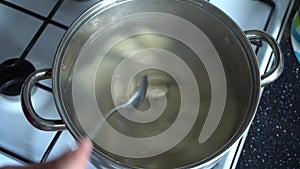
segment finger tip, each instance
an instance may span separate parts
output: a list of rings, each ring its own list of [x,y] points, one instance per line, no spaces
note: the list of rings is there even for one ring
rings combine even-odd
[[[79,142],[78,149],[82,149],[81,148],[85,150],[86,152],[91,153],[93,146],[93,144],[91,140],[87,137],[84,137],[80,139]]]

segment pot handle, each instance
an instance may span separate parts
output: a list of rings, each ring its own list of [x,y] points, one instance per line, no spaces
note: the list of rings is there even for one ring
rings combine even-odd
[[[23,111],[28,121],[35,127],[42,130],[47,131],[57,131],[66,129],[65,123],[61,120],[51,120],[45,119],[39,116],[35,111],[32,104],[31,99],[31,93],[32,89],[34,86],[34,84],[41,80],[47,79],[51,78],[52,70],[50,69],[41,69],[43,70],[38,70],[32,73],[25,81],[22,88],[21,95],[21,103]]]
[[[244,32],[249,40],[259,39],[263,40],[269,44],[272,49],[274,53],[274,60],[271,69],[261,76],[261,85],[262,87],[273,82],[280,76],[283,71],[284,67],[284,62],[282,53],[278,44],[274,38],[265,32],[264,31],[254,30],[249,30]]]

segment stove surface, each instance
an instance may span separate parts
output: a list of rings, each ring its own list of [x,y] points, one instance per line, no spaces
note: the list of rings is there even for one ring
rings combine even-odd
[[[51,68],[55,53],[61,39],[68,28],[71,24],[80,14],[91,6],[100,0],[86,0],[82,1],[76,0],[26,0],[22,1],[16,0],[5,0],[0,2],[0,64],[8,59],[23,57],[34,65],[35,69]],[[68,149],[73,149],[76,145],[75,141],[68,131],[58,132],[47,132],[36,129],[27,121],[22,111],[19,96],[7,96],[0,94],[0,153],[0,167],[9,164],[23,165],[29,162],[40,162],[53,139],[57,140],[47,159],[50,160],[59,156]],[[257,29],[266,31],[274,37],[279,40],[285,17],[293,1],[274,0],[275,7],[262,1],[236,0],[229,1],[213,0],[208,1],[222,10],[228,15],[244,30]],[[44,118],[59,119],[59,116],[55,107],[51,91],[51,80],[46,80],[41,82],[34,90],[32,99],[33,105],[37,112]],[[235,144],[232,148],[214,168],[234,168],[244,141]],[[268,66],[271,55],[271,51],[268,47],[264,46],[257,49],[257,46],[253,46],[258,56],[258,60],[261,71],[264,72]],[[91,165],[88,168],[96,168]],[[21,160],[16,160],[16,157]]]

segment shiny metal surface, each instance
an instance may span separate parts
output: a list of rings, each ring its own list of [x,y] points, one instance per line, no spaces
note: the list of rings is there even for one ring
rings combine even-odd
[[[70,131],[78,138],[86,132],[77,129],[78,122],[75,115],[70,114],[67,112],[74,112],[70,96],[70,91],[66,90],[71,87],[70,82],[72,76],[73,66],[80,51],[81,46],[94,34],[95,30],[101,29],[101,26],[114,20],[122,16],[140,12],[148,11],[165,12],[180,16],[191,21],[201,29],[210,39],[221,55],[221,59],[225,68],[227,77],[230,81],[229,98],[240,98],[244,98],[239,107],[239,112],[246,112],[240,118],[236,125],[237,131],[225,146],[208,158],[203,159],[201,162],[190,165],[187,167],[194,167],[198,168],[212,166],[224,155],[234,142],[242,136],[244,129],[248,127],[256,109],[260,87],[259,82],[259,74],[256,62],[256,58],[248,41],[241,30],[234,22],[215,7],[205,2],[199,1],[130,1],[107,1],[107,3],[100,3],[95,6],[82,15],[71,27],[63,39],[56,56],[53,71],[54,76],[53,83],[55,92],[54,92],[58,107],[64,119],[70,119],[66,123]],[[103,163],[108,163],[117,168],[128,167],[134,167],[126,164],[118,163],[113,163],[112,157],[103,156],[99,150],[95,150],[95,155],[97,160]],[[190,5],[196,7],[192,9],[183,10],[181,4]],[[248,67],[246,72],[235,70]],[[191,13],[182,13],[179,11],[188,11]],[[174,11],[174,4],[179,3]],[[162,157],[163,160],[169,157]],[[118,11],[114,11],[115,6]],[[237,89],[241,92],[233,91]],[[246,99],[243,95],[248,95]],[[231,103],[236,102],[232,99]],[[112,10],[105,10],[111,8]]]
[[[261,76],[261,83],[262,87],[273,82],[282,74],[284,67],[284,62],[282,54],[279,46],[275,39],[273,37],[262,31],[255,30],[248,30],[250,31],[245,31],[245,33],[247,37],[251,42],[251,40],[260,39],[266,41],[271,47],[274,53],[275,58],[274,59],[271,69],[267,72]]]
[[[41,69],[43,70],[38,70],[34,72],[28,77],[24,83],[21,94],[21,102],[23,111],[27,119],[31,124],[37,128],[42,130],[49,131],[63,130],[65,129],[65,125],[62,120],[48,120],[41,117],[36,113],[32,105],[31,98],[31,94],[35,83],[39,82],[38,81],[51,78],[51,69]]]

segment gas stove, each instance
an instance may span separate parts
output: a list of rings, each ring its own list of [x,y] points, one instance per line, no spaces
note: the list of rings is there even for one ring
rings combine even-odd
[[[24,165],[34,162],[48,161],[59,156],[68,149],[73,149],[76,145],[75,141],[68,131],[50,132],[42,131],[35,128],[26,120],[21,108],[19,92],[22,83],[25,77],[16,73],[11,73],[18,70],[8,71],[7,65],[15,64],[12,59],[17,58],[21,58],[22,64],[34,66],[34,69],[51,68],[55,53],[61,38],[72,23],[80,14],[91,6],[100,0],[38,0],[40,1],[30,0],[19,1],[17,0],[5,0],[0,2],[0,63],[3,71],[0,77],[1,92],[0,97],[0,167],[10,164],[17,165]],[[233,0],[229,1],[215,0],[208,1],[222,10],[229,16],[244,30],[256,29],[265,31],[271,35],[278,41],[280,41],[286,22],[294,2],[293,0]],[[33,106],[40,115],[45,118],[56,119],[60,119],[55,106],[51,91],[51,80],[46,80],[37,84],[32,97]],[[229,150],[230,151],[212,168],[235,168],[247,134]],[[272,58],[272,52],[270,47],[259,41],[253,43],[253,48],[257,54],[260,71],[264,72],[271,66]],[[16,74],[17,79],[10,79],[10,74]],[[91,163],[88,168],[95,168]]]

